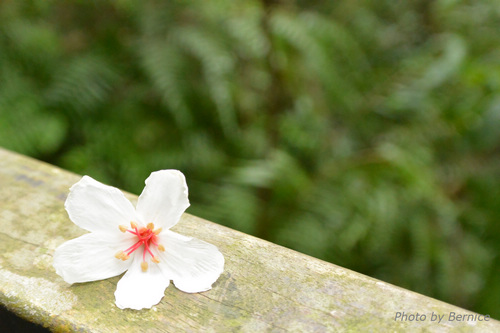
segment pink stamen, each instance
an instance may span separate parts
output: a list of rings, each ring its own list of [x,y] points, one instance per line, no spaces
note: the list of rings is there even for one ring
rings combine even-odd
[[[143,244],[141,241],[139,241],[133,245],[129,248],[124,251],[125,252],[129,255],[132,253]]]
[[[157,263],[159,262],[158,258],[154,256],[153,252],[151,250],[151,246],[156,246],[159,251],[164,251],[164,247],[158,243],[157,235],[161,232],[161,228],[154,230],[154,223],[149,223],[146,228],[142,228],[138,229],[137,223],[131,222],[132,231],[125,226],[119,226],[120,232],[129,232],[137,237],[137,242],[124,251],[121,251],[116,254],[115,257],[122,260],[127,260],[131,254],[142,246],[144,246],[142,255],[143,261],[141,264],[142,271],[147,271],[146,253],[149,253],[153,262]]]

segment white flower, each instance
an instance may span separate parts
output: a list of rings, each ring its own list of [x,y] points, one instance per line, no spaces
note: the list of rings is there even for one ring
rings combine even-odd
[[[67,282],[71,284],[106,279],[128,271],[119,281],[115,292],[116,304],[119,308],[130,308],[138,310],[150,307],[160,302],[171,279],[177,288],[185,292],[193,293],[209,290],[223,271],[224,258],[216,246],[194,238],[183,236],[168,230],[178,222],[185,209],[189,206],[187,185],[183,174],[176,170],[163,170],[152,173],[146,181],[146,185],[139,198],[135,209],[120,190],[103,184],[87,176],[71,187],[65,206],[71,220],[78,226],[91,232],[61,245],[54,253],[54,266],[57,273]]]

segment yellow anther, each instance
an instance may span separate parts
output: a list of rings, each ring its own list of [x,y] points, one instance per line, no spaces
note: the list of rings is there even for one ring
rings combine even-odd
[[[162,228],[158,228],[158,229],[153,231],[154,234],[158,235],[162,230]]]
[[[141,268],[143,272],[146,272],[148,268],[148,266],[147,262],[142,262],[141,264]]]
[[[126,232],[128,228],[127,227],[123,225],[119,225],[119,228],[121,232],[125,233]]]
[[[115,254],[115,258],[120,259],[124,261],[128,259],[129,259],[129,255],[128,255],[124,252],[122,251],[120,251]]]
[[[153,262],[158,264],[160,261],[160,260],[156,258],[158,257],[152,257],[152,260]]]
[[[122,257],[125,253],[122,251],[120,251],[115,254],[115,258],[120,259],[122,259]]]
[[[135,222],[131,221],[130,224],[133,229],[137,228],[138,226]]]
[[[159,251],[164,252],[165,250],[164,246],[160,244],[157,246],[157,247]]]
[[[152,223],[148,223],[147,225],[147,229],[153,230],[154,228],[154,224]]]

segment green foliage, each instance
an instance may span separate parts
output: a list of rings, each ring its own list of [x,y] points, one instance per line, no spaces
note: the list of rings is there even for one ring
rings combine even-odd
[[[500,70],[498,13],[495,1],[350,1],[322,2],[286,1],[272,5],[265,1],[123,1],[108,2],[9,0],[0,4],[0,145],[138,193],[150,171],[174,167],[186,173],[192,205],[189,212],[395,284],[499,318],[500,186]]]

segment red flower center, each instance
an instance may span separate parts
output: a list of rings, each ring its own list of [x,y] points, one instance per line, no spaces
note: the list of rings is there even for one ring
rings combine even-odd
[[[141,247],[143,247],[143,251],[141,267],[143,272],[147,271],[148,267],[148,263],[146,261],[146,254],[149,253],[153,262],[159,263],[159,259],[151,252],[151,246],[156,247],[160,251],[165,251],[165,249],[162,245],[158,243],[158,239],[157,235],[163,230],[160,228],[154,231],[154,224],[149,222],[146,228],[143,227],[139,228],[135,222],[131,222],[130,224],[133,229],[129,229],[125,226],[121,225],[119,227],[120,231],[124,232],[128,232],[134,234],[137,238],[136,243],[127,249],[123,251],[119,251],[115,256],[116,258],[124,261],[128,259],[132,253]]]

